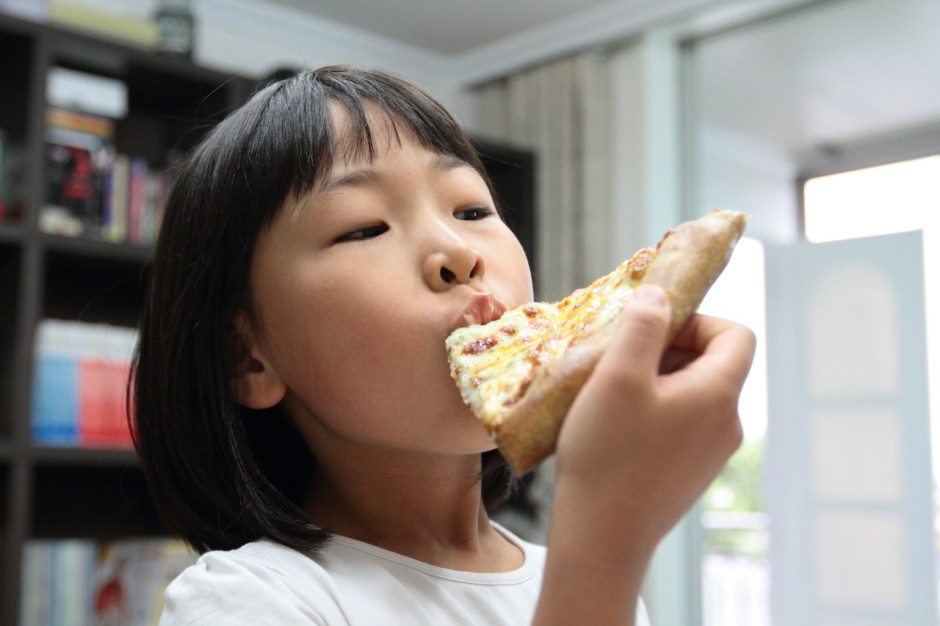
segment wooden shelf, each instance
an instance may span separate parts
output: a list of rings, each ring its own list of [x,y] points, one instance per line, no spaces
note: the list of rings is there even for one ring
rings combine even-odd
[[[46,74],[58,66],[123,81],[128,90],[128,113],[115,123],[115,149],[125,155],[144,158],[158,168],[169,164],[193,146],[223,115],[241,103],[255,82],[200,68],[183,59],[163,56],[35,23],[0,15],[0,91],[3,95],[0,126],[5,132],[5,154],[16,154],[17,172],[6,172],[4,206],[18,218],[0,221],[0,496],[3,502],[0,524],[0,624],[18,623],[23,545],[29,539],[79,537],[100,539],[167,534],[153,507],[137,455],[131,450],[42,446],[29,442],[32,373],[34,369],[33,339],[37,325],[44,317],[135,326],[142,304],[151,246],[51,235],[38,230],[39,216],[46,195],[45,100]]]
[[[126,243],[113,243],[101,240],[84,237],[70,237],[43,233],[39,237],[43,247],[49,252],[93,259],[102,259],[110,261],[135,263],[142,266],[150,256],[153,248],[149,245]]]
[[[34,445],[30,447],[28,454],[34,466],[77,466],[88,467],[92,466],[117,468],[128,467],[140,467],[139,458],[134,450],[118,449],[60,446],[40,446]]]
[[[0,464],[7,464],[12,460],[16,446],[12,442],[5,440],[0,440]]]
[[[14,223],[0,222],[0,245],[15,244],[23,243],[24,235],[22,227]]]

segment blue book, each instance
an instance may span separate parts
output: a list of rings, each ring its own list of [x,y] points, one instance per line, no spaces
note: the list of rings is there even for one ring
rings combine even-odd
[[[34,443],[53,445],[75,445],[78,440],[78,356],[80,352],[78,325],[73,322],[45,319],[38,324],[36,333],[34,381],[32,387],[31,432]]]
[[[78,440],[78,421],[77,417],[78,397],[78,363],[75,357],[46,352],[39,355],[33,387],[32,408],[32,439],[36,444],[75,445]]]

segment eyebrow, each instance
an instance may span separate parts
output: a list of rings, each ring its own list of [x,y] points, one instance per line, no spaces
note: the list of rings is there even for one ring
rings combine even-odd
[[[358,170],[327,180],[320,190],[324,192],[343,187],[361,187],[375,182],[381,177],[375,170],[367,169]],[[454,155],[446,154],[438,154],[431,164],[432,168],[446,172],[461,167],[473,167],[468,162]]]

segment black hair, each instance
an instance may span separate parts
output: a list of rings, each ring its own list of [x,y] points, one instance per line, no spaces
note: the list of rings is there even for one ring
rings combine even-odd
[[[291,420],[280,407],[251,411],[235,401],[233,336],[237,314],[252,311],[248,278],[254,245],[260,231],[274,219],[284,204],[309,192],[330,170],[334,158],[349,150],[375,158],[376,148],[365,105],[374,104],[395,130],[404,126],[421,146],[470,164],[493,188],[475,149],[451,115],[427,94],[406,82],[380,71],[348,66],[336,66],[298,73],[267,85],[213,129],[180,166],[170,193],[150,269],[150,286],[142,314],[133,377],[133,438],[148,480],[149,492],[169,529],[187,539],[196,550],[231,549],[265,537],[305,552],[315,551],[329,539],[328,531],[314,526],[302,508],[302,499],[315,473],[316,462]],[[502,456],[496,450],[483,453],[482,488],[485,505],[492,509],[506,498],[514,479]],[[351,129],[334,138],[332,106],[344,111]]]

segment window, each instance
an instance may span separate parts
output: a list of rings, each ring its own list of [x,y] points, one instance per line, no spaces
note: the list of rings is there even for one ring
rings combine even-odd
[[[764,247],[757,239],[743,238],[739,243],[726,270],[709,292],[700,310],[706,314],[735,320],[751,328],[758,337],[757,355],[738,404],[744,430],[744,442],[722,473],[705,494],[702,521],[705,545],[702,563],[703,626],[765,626],[769,624],[770,600],[769,594],[770,574],[767,558],[768,544],[768,522],[763,500],[763,467],[768,415],[765,340]]]

